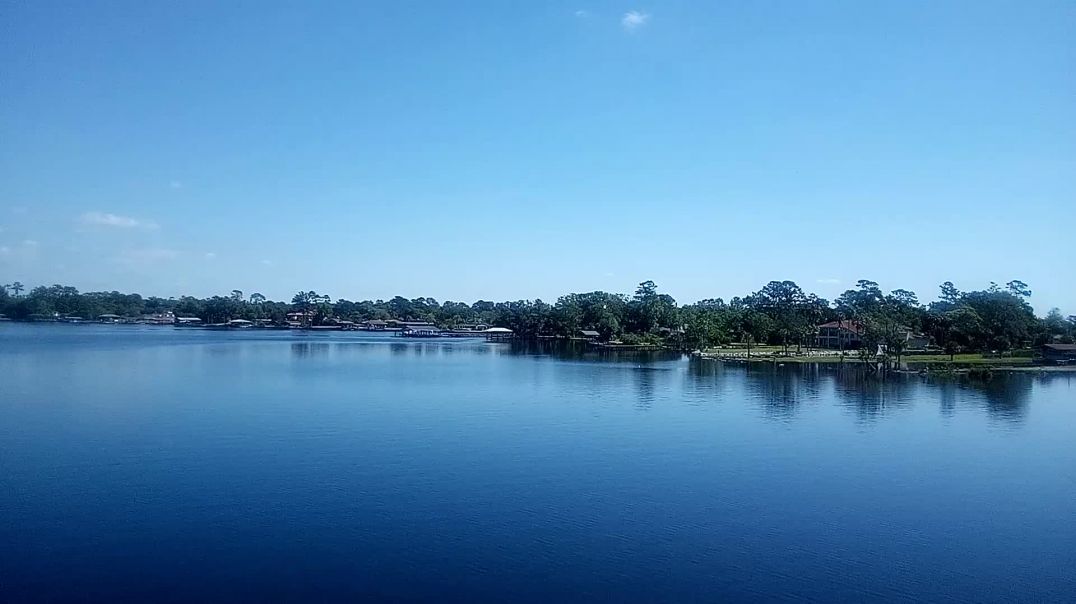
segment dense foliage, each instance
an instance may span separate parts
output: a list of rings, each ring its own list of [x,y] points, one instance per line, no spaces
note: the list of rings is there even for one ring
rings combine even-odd
[[[114,292],[81,293],[71,286],[39,286],[28,291],[18,281],[0,288],[0,313],[17,320],[74,315],[88,319],[110,314],[127,318],[166,313],[200,318],[207,323],[220,323],[237,318],[285,323],[287,312],[303,312],[315,326],[341,318],[358,322],[368,319],[426,321],[445,327],[480,324],[507,327],[524,336],[578,336],[581,330],[597,331],[601,338],[643,343],[671,343],[696,348],[737,342],[751,344],[765,343],[797,348],[810,347],[819,324],[838,319],[862,326],[864,348],[884,343],[890,351],[900,354],[909,333],[922,333],[947,352],[1009,350],[1050,341],[1072,342],[1076,332],[1076,316],[1063,317],[1056,308],[1044,318],[1037,318],[1027,300],[1032,293],[1026,284],[1013,280],[1003,287],[993,284],[985,290],[961,292],[950,281],[942,285],[939,300],[922,305],[914,292],[898,289],[886,293],[873,281],[863,280],[831,302],[804,291],[793,281],[772,281],[753,294],[729,300],[707,299],[681,307],[651,281],[642,282],[632,296],[598,291],[563,295],[554,303],[525,300],[505,302],[478,301],[471,304],[425,298],[366,301],[335,300],[312,291],[298,292],[289,303],[268,300],[258,292],[247,296],[237,289],[229,295],[201,299],[187,296],[167,299]]]

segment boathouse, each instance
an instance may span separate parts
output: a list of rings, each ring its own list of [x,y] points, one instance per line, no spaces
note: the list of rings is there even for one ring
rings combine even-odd
[[[1041,351],[1044,362],[1056,364],[1076,364],[1076,344],[1044,344]]]

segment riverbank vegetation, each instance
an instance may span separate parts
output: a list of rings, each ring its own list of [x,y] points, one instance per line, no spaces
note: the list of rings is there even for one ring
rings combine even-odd
[[[171,315],[196,317],[209,324],[241,319],[284,325],[288,313],[302,313],[309,325],[323,325],[338,320],[354,321],[381,320],[427,321],[443,327],[481,324],[509,328],[522,337],[579,337],[583,330],[597,332],[597,339],[644,345],[673,345],[690,350],[737,344],[750,351],[763,346],[778,347],[784,357],[813,350],[819,325],[838,320],[856,327],[858,348],[872,355],[880,346],[899,359],[908,346],[910,333],[929,341],[934,349],[954,362],[958,354],[984,353],[996,354],[1050,342],[1072,343],[1076,334],[1076,316],[1064,317],[1056,308],[1040,319],[1027,301],[1033,293],[1024,282],[1013,280],[1002,286],[993,284],[982,290],[961,292],[950,281],[941,285],[938,300],[922,304],[915,293],[901,288],[885,293],[875,281],[863,280],[831,302],[806,291],[792,281],[771,281],[752,294],[727,300],[716,298],[680,305],[651,281],[641,282],[632,296],[600,291],[562,295],[554,304],[539,300],[456,302],[426,298],[353,301],[302,290],[288,302],[270,300],[261,294],[235,290],[224,296],[164,298],[114,292],[81,292],[67,285],[39,286],[29,289],[18,281],[0,288],[0,314],[15,320],[47,320],[58,317],[79,317],[90,320],[106,315],[129,317]]]

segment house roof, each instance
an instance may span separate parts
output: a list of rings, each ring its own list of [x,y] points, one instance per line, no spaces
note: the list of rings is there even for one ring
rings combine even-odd
[[[1076,344],[1044,344],[1043,346],[1052,350],[1058,351],[1071,352],[1076,352]]]
[[[818,326],[820,328],[842,328],[857,334],[861,334],[863,331],[862,325],[856,322],[848,320],[842,320],[840,321],[831,321]]]
[[[597,337],[601,335],[598,331],[590,330],[581,330],[580,333],[585,336],[588,337]]]
[[[484,329],[484,333],[512,333],[511,329],[500,327],[493,327],[485,330]]]
[[[374,325],[383,325],[387,324],[386,321],[380,320],[375,320],[369,320],[363,321],[363,324]]]

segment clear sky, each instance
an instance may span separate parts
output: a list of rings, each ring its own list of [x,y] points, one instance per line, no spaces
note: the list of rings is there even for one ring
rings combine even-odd
[[[648,278],[682,302],[746,294],[773,279],[787,279],[830,299],[863,277],[934,300],[942,280],[970,289],[1019,278],[1030,284],[1040,314],[1053,305],[1076,314],[1076,2],[1055,2],[503,2],[0,2],[0,282],[59,283],[167,296],[225,294],[234,288],[284,299],[303,288],[349,299],[431,296],[441,300],[554,298],[569,291],[629,291]]]

